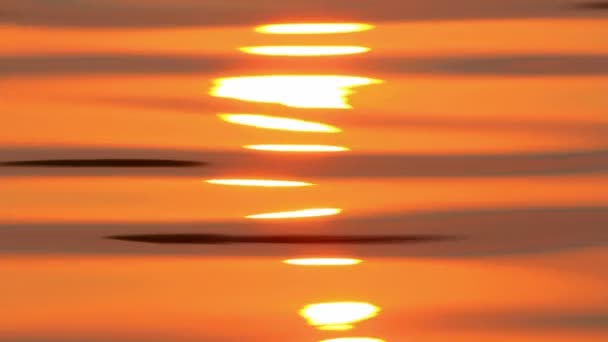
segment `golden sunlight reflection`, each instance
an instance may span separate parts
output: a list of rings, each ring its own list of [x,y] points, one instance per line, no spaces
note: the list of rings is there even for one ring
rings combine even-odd
[[[241,51],[250,54],[274,56],[325,56],[344,55],[361,54],[369,51],[370,49],[366,47],[356,46],[255,46],[253,47],[244,47],[240,48]]]
[[[383,81],[365,77],[334,75],[267,75],[265,76],[255,76],[220,78],[215,80],[214,85],[210,91],[211,96],[235,99],[254,102],[275,103],[298,108],[332,108],[341,109],[352,108],[348,102],[347,96],[353,93],[351,88],[361,86],[381,83]]]
[[[306,319],[309,324],[320,328],[324,326],[351,325],[351,324],[375,317],[381,309],[373,304],[361,302],[328,302],[308,305],[300,310],[300,315]]]
[[[341,129],[330,125],[314,122],[295,119],[256,114],[220,114],[219,117],[223,120],[227,122],[260,128],[281,130],[290,131],[310,132],[329,133],[334,133],[341,132]]]
[[[242,186],[265,187],[299,187],[310,186],[314,185],[313,183],[298,181],[276,180],[254,179],[211,179],[205,181],[208,183],[221,185]]]
[[[338,325],[327,325],[318,327],[319,330],[332,331],[345,331],[350,330],[354,328],[352,325],[346,324],[342,324]]]
[[[243,147],[248,149],[264,151],[287,152],[336,152],[349,151],[350,149],[346,147],[339,146],[325,145],[308,145],[286,144],[260,144],[256,145],[247,145]]]
[[[268,213],[251,215],[246,216],[246,218],[255,219],[282,219],[297,218],[318,217],[334,215],[338,214],[343,210],[338,208],[312,208],[310,209],[306,209],[293,211],[281,212]]]
[[[342,266],[355,265],[359,264],[363,261],[359,259],[347,258],[299,258],[295,259],[290,259],[284,260],[284,263],[291,265],[306,266]]]
[[[348,337],[346,338],[340,338],[330,339],[319,341],[322,342],[385,342],[384,340],[375,338],[365,337]]]
[[[289,23],[287,24],[276,24],[264,25],[256,27],[255,31],[259,33],[270,34],[326,34],[345,33],[366,31],[374,28],[373,25],[365,23]]]

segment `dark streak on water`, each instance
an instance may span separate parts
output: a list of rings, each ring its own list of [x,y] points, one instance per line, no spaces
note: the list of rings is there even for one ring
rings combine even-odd
[[[259,235],[255,236],[251,235],[194,234],[146,234],[142,235],[129,235],[109,236],[108,239],[138,242],[162,244],[233,244],[237,243],[258,244],[377,244],[437,242],[456,239],[454,237],[434,235]]]
[[[576,7],[579,9],[590,10],[608,10],[608,1],[595,1],[593,2],[578,3]]]
[[[0,166],[21,167],[120,167],[193,167],[205,165],[207,163],[194,161],[155,159],[56,159],[52,160],[33,160],[11,161],[0,163]]]

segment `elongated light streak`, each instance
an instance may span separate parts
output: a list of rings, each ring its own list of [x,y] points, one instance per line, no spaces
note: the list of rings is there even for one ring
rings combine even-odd
[[[256,114],[220,114],[219,117],[224,121],[237,124],[251,126],[259,128],[280,130],[306,132],[333,133],[341,132],[341,129],[330,125],[321,123],[296,119]]]
[[[372,318],[376,316],[380,310],[380,308],[369,303],[361,302],[328,302],[308,305],[300,310],[300,315],[305,318],[310,325],[317,326],[338,325],[351,324]]]
[[[366,23],[361,23],[352,22],[348,23],[292,23],[278,24],[262,25],[255,28],[255,32],[266,34],[328,34],[347,33],[367,31],[372,29],[376,26]]]
[[[279,180],[257,179],[239,179],[235,178],[233,179],[212,179],[206,180],[207,183],[221,185],[239,186],[262,187],[302,187],[315,185],[313,183],[298,181]]]
[[[214,84],[209,93],[213,96],[251,102],[274,103],[296,108],[315,108],[348,109],[353,107],[348,103],[348,97],[355,91],[351,88],[382,83],[381,80],[364,77],[341,75],[264,75],[262,76],[248,76],[219,78],[214,80]]]
[[[249,215],[245,218],[256,219],[284,219],[297,218],[318,217],[334,215],[338,214],[343,210],[338,208],[312,208],[310,209],[306,209],[293,211],[279,212],[268,213]]]
[[[260,144],[256,145],[247,145],[243,148],[254,150],[266,151],[283,152],[336,152],[349,151],[350,149],[346,147],[341,146],[323,145],[311,145],[285,144]]]
[[[342,266],[355,265],[359,264],[363,261],[359,259],[347,258],[296,258],[284,260],[284,263],[291,265],[304,266]]]
[[[325,56],[348,55],[359,54],[369,52],[370,48],[359,46],[254,46],[250,47],[244,47],[240,48],[240,51],[250,54],[272,56]]]

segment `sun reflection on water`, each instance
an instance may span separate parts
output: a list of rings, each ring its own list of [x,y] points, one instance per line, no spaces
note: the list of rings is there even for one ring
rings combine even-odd
[[[255,46],[251,47],[243,47],[239,50],[249,54],[275,56],[323,56],[346,55],[359,54],[368,52],[370,49],[366,47],[356,46]]]
[[[321,342],[385,342],[385,340],[380,339],[376,338],[364,337],[348,337],[344,338],[340,338],[328,339],[320,341]]]
[[[214,81],[214,85],[210,92],[211,96],[254,102],[275,103],[297,108],[322,108],[343,109],[352,108],[346,97],[354,92],[351,88],[368,85],[381,83],[381,80],[356,76],[332,75],[264,75],[262,76],[251,76],[220,78]]]
[[[245,218],[256,219],[282,219],[297,218],[318,217],[336,215],[340,213],[343,209],[335,208],[313,208],[307,209],[293,211],[281,212],[268,213],[249,215]]]
[[[325,34],[348,33],[365,31],[373,29],[376,26],[365,23],[356,23],[296,23],[261,25],[255,28],[255,32],[266,34]]]
[[[363,261],[359,259],[347,258],[299,258],[295,259],[290,259],[284,260],[284,263],[291,265],[306,266],[342,266],[355,265],[359,264]]]
[[[346,147],[341,146],[323,145],[314,145],[292,144],[259,144],[255,145],[245,145],[244,148],[254,150],[266,151],[283,152],[336,152],[349,151],[350,149]]]
[[[379,313],[380,308],[372,304],[361,302],[328,302],[308,305],[300,310],[300,315],[305,318],[310,325],[320,328],[331,326],[351,325],[355,323],[375,317]]]
[[[220,114],[219,117],[223,120],[227,122],[260,128],[304,132],[335,133],[341,132],[341,129],[327,124],[288,118],[257,114]]]
[[[313,183],[298,181],[277,180],[257,179],[238,179],[212,179],[206,180],[207,183],[221,185],[241,186],[264,187],[302,187],[315,185]]]

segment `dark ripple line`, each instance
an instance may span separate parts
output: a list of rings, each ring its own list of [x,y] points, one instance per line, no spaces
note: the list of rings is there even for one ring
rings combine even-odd
[[[52,160],[33,160],[11,161],[0,163],[1,166],[18,167],[192,167],[206,165],[204,162],[177,160],[153,159],[54,159]]]
[[[450,240],[454,240],[455,237],[434,235],[256,235],[234,235],[212,234],[146,234],[142,235],[119,235],[106,237],[107,239],[147,243],[166,244],[274,244],[384,244],[438,242]]]

